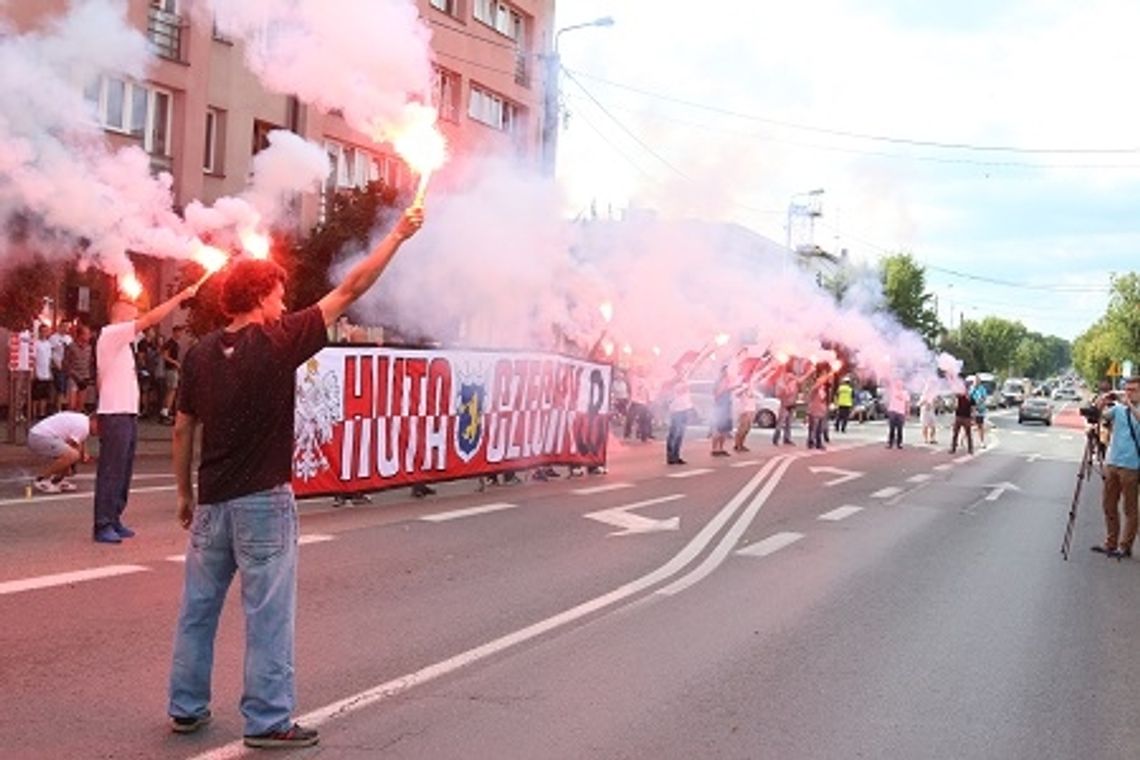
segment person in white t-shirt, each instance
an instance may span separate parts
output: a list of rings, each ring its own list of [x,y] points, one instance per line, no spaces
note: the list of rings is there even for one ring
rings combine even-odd
[[[98,403],[97,407],[100,450],[95,481],[93,538],[96,542],[118,544],[124,538],[134,537],[135,532],[122,523],[121,517],[127,503],[133,473],[140,391],[133,349],[133,343],[137,335],[166,318],[173,310],[197,292],[201,280],[139,317],[137,304],[120,299],[111,305],[111,323],[102,329],[96,344]]]
[[[56,493],[76,490],[76,486],[65,477],[73,465],[87,460],[85,444],[95,425],[94,418],[81,413],[67,411],[54,414],[44,419],[31,428],[28,434],[27,447],[33,454],[51,461],[33,481],[34,488],[43,493]]]
[[[33,345],[33,375],[31,396],[32,404],[32,414],[34,419],[41,419],[47,416],[48,408],[52,393],[52,347],[49,338],[50,327],[46,324],[40,323],[37,327],[36,339]]]
[[[67,346],[71,344],[72,340],[70,325],[67,321],[59,321],[56,330],[48,339],[52,348],[51,360],[54,388],[54,406],[56,411],[61,411],[67,406],[67,375],[64,365],[64,360]]]

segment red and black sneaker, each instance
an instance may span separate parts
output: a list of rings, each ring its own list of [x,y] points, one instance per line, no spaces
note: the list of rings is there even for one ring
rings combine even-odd
[[[245,746],[256,748],[271,748],[304,747],[316,745],[319,740],[318,730],[304,728],[295,722],[287,729],[256,735],[247,735],[243,737]]]

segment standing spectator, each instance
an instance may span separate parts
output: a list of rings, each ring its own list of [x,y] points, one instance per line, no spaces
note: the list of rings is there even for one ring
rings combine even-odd
[[[644,442],[652,437],[651,393],[644,367],[638,367],[630,372],[630,403],[626,418],[623,438],[629,439],[635,427],[638,440]]]
[[[936,395],[933,389],[928,385],[924,390],[920,398],[920,418],[924,443],[929,444],[937,444],[936,436],[937,422],[935,407],[935,403]]]
[[[816,376],[809,390],[807,401],[808,429],[808,440],[807,445],[809,449],[825,450],[825,433],[827,426],[828,403],[830,398],[829,387],[834,373],[826,370],[826,364],[820,364],[815,369]]]
[[[160,414],[160,421],[164,424],[173,424],[173,409],[179,382],[181,363],[181,359],[185,352],[184,326],[175,324],[171,337],[163,345],[162,354],[165,382],[165,396]]]
[[[245,745],[260,748],[314,746],[319,734],[292,722],[295,707],[294,668],[298,518],[291,486],[296,369],[327,343],[327,328],[372,286],[402,244],[422,225],[422,210],[408,209],[391,232],[350,269],[343,282],[308,309],[284,315],[285,271],[271,261],[248,259],[235,263],[222,288],[221,302],[230,324],[205,336],[185,357],[174,435],[174,468],[178,484],[178,521],[192,532],[186,555],[184,588],[173,653],[168,709],[176,733],[193,733],[209,721],[214,640],[225,597],[235,573],[240,573],[246,630],[244,690],[241,702]],[[198,471],[199,501],[195,499],[192,470],[195,430],[202,424],[202,454]]]
[[[628,420],[630,409],[630,387],[626,372],[615,367],[613,371],[612,388],[613,410],[618,415],[624,420]]]
[[[49,333],[50,329],[46,323],[38,323],[36,330],[36,338],[33,345],[33,375],[31,393],[32,408],[31,412],[33,419],[38,420],[47,417],[49,404],[51,400],[53,384],[52,365],[52,346]]]
[[[52,349],[51,361],[53,380],[53,404],[55,412],[61,411],[68,406],[68,377],[63,365],[67,346],[71,344],[72,340],[70,323],[62,320],[57,325],[56,330],[49,338]]]
[[[794,445],[790,432],[799,390],[799,380],[789,367],[784,366],[781,370],[775,385],[775,395],[780,404],[780,411],[774,431],[773,440],[773,445],[779,445],[782,436],[784,445]]]
[[[733,409],[736,420],[736,431],[733,450],[738,453],[747,453],[749,450],[746,445],[747,436],[753,425],[756,417],[757,405],[755,394],[755,372],[750,376],[738,378],[733,393]]]
[[[903,439],[903,430],[906,418],[909,411],[910,395],[902,381],[896,378],[891,381],[888,393],[888,425],[889,431],[887,448],[893,448],[902,449]]]
[[[83,412],[86,411],[91,388],[95,385],[95,350],[91,340],[91,331],[87,325],[80,323],[76,325],[74,340],[66,346],[63,367],[68,379],[68,408],[73,411]]]
[[[971,396],[974,406],[974,421],[977,427],[979,441],[983,449],[986,448],[986,421],[988,392],[986,388],[980,381],[976,381],[971,391]]]
[[[65,477],[75,464],[87,460],[85,444],[95,424],[94,418],[75,412],[66,411],[53,414],[32,427],[28,435],[27,446],[32,453],[51,461],[33,482],[34,488],[43,493],[75,492],[76,486]]]
[[[666,442],[666,463],[672,465],[683,465],[687,463],[681,457],[681,448],[687,424],[694,407],[689,382],[689,377],[699,361],[699,355],[688,353],[674,365],[674,374],[668,385],[670,422]]]
[[[733,427],[733,391],[735,383],[729,372],[727,365],[721,365],[719,372],[713,388],[713,398],[711,452],[711,456],[731,456],[725,449],[725,445]]]
[[[136,533],[122,523],[122,514],[127,504],[132,476],[138,429],[139,386],[132,346],[137,334],[160,322],[184,301],[196,293],[198,284],[194,284],[140,317],[136,303],[120,299],[111,305],[110,323],[102,329],[96,347],[98,391],[98,425],[100,440],[94,499],[94,538],[95,542],[117,544]]]
[[[973,422],[973,401],[968,389],[957,394],[955,417],[953,425],[950,453],[956,453],[958,445],[959,433],[964,431],[969,455],[974,453],[972,433]]]
[[[841,381],[837,388],[835,397],[836,405],[836,413],[835,428],[836,432],[846,432],[848,424],[854,404],[854,390],[849,377],[845,376]]]
[[[152,326],[144,332],[139,339],[135,349],[137,374],[139,379],[140,395],[140,416],[145,419],[157,412],[161,400],[158,396],[159,392],[157,372],[160,354],[160,346],[157,326]]]
[[[1104,544],[1093,546],[1093,550],[1118,558],[1131,557],[1133,544],[1138,531],[1138,485],[1140,481],[1140,377],[1133,377],[1126,382],[1123,402],[1106,409],[1107,402],[1104,396],[1098,401],[1105,422],[1111,432],[1105,460],[1102,502],[1106,525],[1106,538]],[[1124,522],[1122,531],[1120,515],[1121,499],[1123,503]]]

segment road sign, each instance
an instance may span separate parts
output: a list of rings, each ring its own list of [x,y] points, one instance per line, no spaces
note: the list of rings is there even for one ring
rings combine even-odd
[[[1120,363],[1116,361],[1112,361],[1106,373],[1106,376],[1112,378],[1121,377],[1122,373]]]

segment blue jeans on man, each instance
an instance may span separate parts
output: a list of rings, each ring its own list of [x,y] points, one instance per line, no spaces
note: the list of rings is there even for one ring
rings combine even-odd
[[[781,406],[778,418],[775,427],[773,437],[773,444],[779,444],[782,435],[784,444],[791,443],[791,426],[793,414],[793,408],[786,406]]]
[[[123,528],[121,519],[129,497],[138,433],[137,414],[98,414],[99,451],[94,494],[94,531],[98,533],[107,526],[117,530]]]
[[[176,632],[170,686],[169,714],[176,718],[204,717],[209,709],[215,636],[225,597],[235,572],[240,573],[246,637],[243,692],[240,707],[245,720],[245,735],[259,735],[291,727],[295,703],[294,668],[298,519],[291,486],[284,485],[217,504],[199,504],[195,509],[187,553],[183,600]]]

